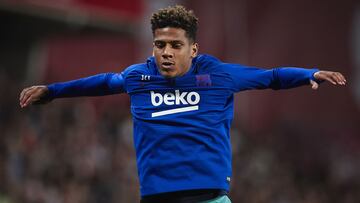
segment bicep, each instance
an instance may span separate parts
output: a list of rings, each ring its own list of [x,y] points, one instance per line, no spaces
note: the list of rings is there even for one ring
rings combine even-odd
[[[275,89],[278,85],[278,81],[276,81],[276,79],[274,69],[265,69],[253,67],[249,67],[236,64],[226,64],[226,70],[229,75],[232,79],[235,92],[246,90],[255,89],[262,89],[271,88]]]

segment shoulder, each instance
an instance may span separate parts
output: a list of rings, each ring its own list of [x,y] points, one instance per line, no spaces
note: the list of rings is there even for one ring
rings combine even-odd
[[[218,65],[222,63],[219,59],[213,56],[206,54],[201,54],[197,56],[193,59],[193,63],[194,63],[201,66],[211,66]]]
[[[220,65],[221,67],[222,62],[217,58],[213,56],[206,54],[200,54],[194,58],[193,59],[192,63],[194,68],[195,73],[200,74],[206,74],[212,72],[212,73],[217,70]]]
[[[126,68],[122,73],[125,77],[133,75],[146,74],[154,74],[154,66],[156,69],[156,66],[153,57],[149,57],[146,62],[147,63],[140,63],[131,65]]]
[[[243,71],[246,66],[240,64],[226,63],[213,56],[205,54],[201,54],[196,57],[193,62],[196,66],[198,72],[202,72],[223,73],[231,73],[235,70],[236,71]]]

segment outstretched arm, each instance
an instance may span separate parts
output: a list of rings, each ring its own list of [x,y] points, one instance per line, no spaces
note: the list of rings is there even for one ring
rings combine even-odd
[[[224,68],[228,71],[233,79],[235,86],[235,92],[246,90],[255,89],[264,89],[269,88],[277,90],[278,89],[287,89],[311,84],[312,89],[317,89],[320,82],[327,81],[335,85],[345,85],[346,83],[345,77],[341,73],[337,72],[314,69],[309,69],[293,67],[285,67],[270,69],[264,69],[252,67],[248,67],[235,64],[224,64]]]
[[[46,86],[44,85],[33,86],[23,89],[20,95],[20,105],[22,108],[27,106],[31,104],[43,104],[47,103],[56,98],[70,97],[87,96],[99,96],[112,94],[124,92],[124,80],[122,74],[112,73],[105,73],[75,80],[66,82],[58,83],[51,84]]]
[[[319,71],[314,73],[314,78],[319,81],[327,81],[333,84],[334,85],[344,85],[346,84],[346,80],[344,76],[340,73],[339,72],[327,71]],[[319,83],[314,80],[310,80],[311,86],[314,90],[318,89],[319,85]]]

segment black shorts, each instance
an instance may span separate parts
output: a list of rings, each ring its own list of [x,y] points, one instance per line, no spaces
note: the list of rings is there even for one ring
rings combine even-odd
[[[218,189],[202,189],[198,190],[189,190],[173,192],[157,194],[158,195],[153,195],[143,196],[140,202],[141,203],[196,203],[213,199],[227,194],[228,193],[224,190]]]

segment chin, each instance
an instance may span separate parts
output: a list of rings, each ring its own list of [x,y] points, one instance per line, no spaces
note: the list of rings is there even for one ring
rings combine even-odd
[[[166,77],[164,78],[175,78],[177,76],[175,75],[167,74],[162,76]]]
[[[177,76],[176,73],[162,72],[160,72],[163,77],[168,78],[173,78]]]

